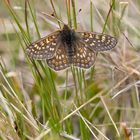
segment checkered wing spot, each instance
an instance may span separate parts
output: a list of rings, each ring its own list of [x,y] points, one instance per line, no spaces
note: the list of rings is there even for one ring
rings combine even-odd
[[[75,49],[75,53],[73,61],[73,65],[81,68],[87,69],[91,67],[93,65],[94,65],[96,57],[96,54],[98,54],[94,51],[93,51],[87,47],[86,47],[84,43],[80,42],[77,42],[76,45]]]
[[[58,47],[58,48],[53,58],[46,60],[49,67],[56,71],[59,71],[64,69],[68,67],[70,67],[69,59],[68,58],[65,47],[64,46],[62,42]]]
[[[53,33],[48,36],[45,37],[40,39],[37,41],[28,46],[26,50],[27,53],[30,58],[41,60],[45,59],[49,59],[53,57],[57,49],[59,44],[58,45],[58,41],[59,31],[57,31]]]
[[[117,43],[117,39],[116,38],[109,35],[99,33],[87,32],[77,32],[77,33],[80,37],[81,40],[85,45],[87,47],[90,49],[91,49],[97,52],[110,50],[115,47]]]

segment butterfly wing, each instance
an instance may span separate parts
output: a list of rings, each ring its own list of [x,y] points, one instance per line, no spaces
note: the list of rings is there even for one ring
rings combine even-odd
[[[117,39],[116,38],[109,35],[99,33],[87,32],[77,32],[77,33],[80,37],[81,40],[85,45],[86,46],[90,49],[91,49],[97,52],[110,50],[115,47],[117,43]]]
[[[41,60],[46,59],[52,58],[54,55],[57,49],[58,41],[59,31],[57,31],[53,33],[48,36],[45,37],[40,39],[37,41],[28,46],[26,50],[27,53],[30,58]]]
[[[58,48],[53,58],[47,60],[47,63],[49,67],[56,71],[59,71],[64,69],[68,67],[70,67],[69,59],[68,58],[64,45],[61,43]]]
[[[86,45],[80,42],[79,41],[76,45],[75,50],[75,54],[73,60],[73,65],[78,67],[87,69],[91,67],[93,65],[94,65],[96,57],[96,53],[97,54],[95,51],[91,50],[87,47],[85,46]]]

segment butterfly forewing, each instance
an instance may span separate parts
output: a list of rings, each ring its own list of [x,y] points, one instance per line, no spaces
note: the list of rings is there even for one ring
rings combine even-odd
[[[27,47],[26,51],[29,57],[31,58],[40,60],[52,58],[54,55],[57,49],[57,43],[58,45],[57,41],[58,42],[59,31],[57,31],[53,33],[52,34],[41,39],[33,43]]]
[[[68,67],[70,67],[70,65],[68,57],[66,53],[66,51],[63,44],[59,44],[61,45],[59,46],[54,57],[50,59],[46,60],[49,67],[55,70],[56,71],[62,70]]]
[[[96,52],[94,51],[92,51],[88,48],[82,43],[78,42],[76,45],[75,49],[75,53],[73,61],[73,65],[78,67],[87,69],[91,67],[95,62],[96,56]]]
[[[85,45],[86,46],[91,49],[98,52],[103,51],[111,50],[111,49],[115,47],[117,43],[117,39],[116,38],[109,35],[97,33],[89,32],[77,32],[77,34],[79,34],[81,40]]]

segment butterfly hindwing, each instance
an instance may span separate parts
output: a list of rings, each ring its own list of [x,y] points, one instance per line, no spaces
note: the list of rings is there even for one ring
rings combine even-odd
[[[52,58],[54,55],[56,51],[57,47],[57,40],[58,42],[57,38],[58,40],[59,31],[57,31],[55,32],[50,35],[40,39],[40,40],[37,41],[28,46],[26,50],[27,53],[30,58],[41,60],[46,59]]]
[[[87,32],[77,32],[77,33],[80,37],[81,41],[86,44],[87,47],[95,51],[97,51],[97,52],[110,50],[115,47],[117,43],[117,39],[116,38],[109,35],[99,33]]]
[[[91,50],[85,46],[86,45],[80,42],[79,41],[76,45],[75,49],[75,53],[73,61],[73,65],[78,67],[87,69],[91,67],[93,65],[94,65],[96,57],[96,52]]]
[[[46,60],[49,67],[55,70],[56,71],[62,70],[68,67],[70,67],[69,59],[68,58],[65,48],[63,44],[60,44],[60,45],[57,50],[53,58]]]

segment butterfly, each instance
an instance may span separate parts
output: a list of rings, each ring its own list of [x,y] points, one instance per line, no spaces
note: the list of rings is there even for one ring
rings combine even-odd
[[[40,60],[46,60],[49,67],[55,71],[59,71],[67,68],[71,66],[72,65],[81,68],[88,69],[92,66],[94,65],[96,58],[98,52],[105,51],[109,50],[115,47],[117,43],[117,39],[116,38],[106,34],[90,32],[77,32],[69,27],[69,26],[64,24],[64,25],[63,29],[56,31],[49,35],[45,37],[38,40],[39,41],[34,42],[27,47],[26,50],[27,53],[30,58]]]

